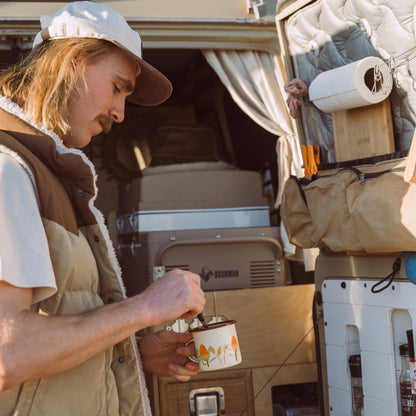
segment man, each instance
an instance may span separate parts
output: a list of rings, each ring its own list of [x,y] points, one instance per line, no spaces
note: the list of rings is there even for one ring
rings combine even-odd
[[[150,415],[150,408],[143,374],[144,370],[186,381],[199,371],[199,366],[186,358],[193,352],[186,344],[191,335],[164,331],[139,338],[137,349],[134,334],[139,330],[180,318],[192,318],[203,310],[205,300],[198,275],[180,270],[171,271],[138,295],[126,299],[118,265],[102,216],[93,203],[97,192],[93,165],[79,149],[87,145],[93,136],[110,129],[113,122],[123,122],[125,99],[144,105],[156,105],[168,99],[172,86],[163,75],[141,59],[141,39],[114,10],[91,2],[72,2],[52,15],[41,17],[42,30],[35,38],[33,51],[17,66],[0,74],[0,311],[0,415],[63,416]]]

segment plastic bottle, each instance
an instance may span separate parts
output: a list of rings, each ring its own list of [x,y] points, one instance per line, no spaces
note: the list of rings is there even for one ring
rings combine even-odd
[[[400,394],[401,412],[401,416],[413,416],[413,399],[411,381],[411,375],[409,353],[409,344],[404,344],[399,347],[401,359],[401,371],[399,380],[400,386]]]
[[[363,415],[364,398],[363,391],[362,379],[361,362],[361,358],[360,353],[356,355],[351,355],[349,358],[349,363],[351,378],[352,407],[353,411],[353,416],[359,416]]]

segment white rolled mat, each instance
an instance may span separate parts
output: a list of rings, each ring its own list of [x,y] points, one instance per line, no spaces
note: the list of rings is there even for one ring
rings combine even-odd
[[[334,111],[343,110],[379,103],[388,97],[392,88],[392,77],[389,71],[389,67],[382,59],[375,57],[367,57],[363,59],[319,74],[312,82],[309,87],[309,99],[321,110],[329,113]],[[379,79],[377,81],[377,75],[379,75]]]

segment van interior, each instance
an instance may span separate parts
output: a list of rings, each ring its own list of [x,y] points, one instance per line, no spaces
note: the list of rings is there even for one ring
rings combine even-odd
[[[166,75],[173,85],[173,92],[167,102],[155,107],[143,107],[127,103],[125,123],[115,126],[110,134],[97,137],[88,151],[100,171],[99,159],[102,159],[102,166],[107,174],[107,180],[114,180],[122,186],[141,176],[144,169],[151,167],[200,162],[222,162],[238,169],[262,172],[270,171],[271,186],[276,193],[276,137],[260,127],[246,116],[233,101],[225,88],[199,50],[144,50],[144,58]],[[169,132],[173,135],[174,126],[196,130],[188,130],[188,136],[183,138],[180,133],[176,138],[180,142],[164,143]],[[109,210],[104,202],[98,201],[104,211]],[[136,156],[139,149],[141,156]],[[164,144],[170,147],[163,149]]]
[[[313,272],[306,272],[302,262],[285,260],[280,240],[279,213],[274,207],[277,192],[276,137],[255,123],[236,104],[199,49],[144,49],[144,58],[168,77],[173,85],[173,94],[164,104],[154,107],[142,107],[127,102],[124,123],[113,126],[111,133],[98,135],[84,150],[97,170],[98,197],[95,204],[104,214],[122,269],[127,295],[132,295],[142,290],[155,279],[155,268],[162,267],[166,270],[176,268],[189,269],[200,274],[203,287],[209,297],[205,313],[208,319],[219,319],[218,307],[228,311],[241,308],[241,299],[236,290],[248,299],[243,312],[248,318],[255,314],[274,314],[275,319],[285,319],[294,313],[302,322],[305,315],[310,315],[310,303],[303,304],[302,292],[282,293],[282,301],[297,298],[298,302],[286,309],[282,318],[278,298],[265,299],[273,294],[268,289],[285,286],[304,285],[309,299],[312,292]],[[274,414],[301,407],[317,415],[317,383],[314,374],[310,382],[302,383],[295,377],[287,383],[280,380],[275,387],[269,383],[265,403],[272,404]],[[244,369],[224,373],[223,381],[220,376],[198,379],[189,387],[199,388],[209,382],[222,385],[227,395],[234,395],[241,382],[247,394],[243,402],[228,403],[227,408],[254,414],[254,403],[261,401],[254,395],[258,385],[253,385],[251,370]],[[282,348],[282,353],[274,360],[282,363],[287,353],[275,339],[286,337],[287,328],[271,329],[263,352],[256,344],[245,349],[246,357],[257,357],[246,366],[268,367],[271,363],[268,359],[271,350]],[[167,415],[165,406],[180,395],[171,392],[172,380],[148,376],[148,385],[155,414]],[[24,51],[16,49],[0,52],[0,64],[8,65],[16,61]],[[305,328],[299,327],[289,338],[292,346],[304,334]],[[169,328],[178,330],[177,323],[171,323]],[[253,320],[244,318],[249,329]],[[314,365],[314,357],[308,356],[309,364]],[[190,322],[178,323],[187,329]],[[244,339],[244,322],[240,331]],[[308,374],[316,373],[308,367]],[[264,414],[271,414],[269,406]],[[258,289],[254,298],[252,289]]]

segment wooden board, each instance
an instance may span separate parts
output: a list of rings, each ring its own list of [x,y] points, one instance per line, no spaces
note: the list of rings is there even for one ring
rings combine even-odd
[[[168,377],[158,377],[159,399],[159,407],[155,412],[155,416],[182,416],[189,415],[189,397],[191,390],[196,389],[214,387],[222,387],[224,391],[225,405],[226,416],[240,416],[243,412],[245,416],[254,416],[253,399],[253,391],[251,370],[225,370],[219,371],[201,373],[193,377],[188,383],[179,382],[172,378]]]
[[[220,371],[201,373],[194,377],[186,384],[169,377],[155,377],[155,382],[158,391],[159,399],[154,409],[155,416],[182,416],[188,414],[189,408],[189,394],[191,390],[209,387],[222,387],[224,391],[226,416],[240,416],[243,411],[244,416],[273,416],[272,387],[278,385],[317,382],[317,369],[315,363],[303,363],[301,364],[286,365],[282,367],[267,367],[250,369],[232,369]]]
[[[314,334],[312,319],[312,305],[315,285],[309,284],[254,289],[227,290],[212,292],[206,292],[207,303],[204,312],[206,316],[220,315],[237,321],[236,326],[242,354],[243,361],[235,368],[250,368],[281,365],[290,354],[287,364],[316,362]]]
[[[317,369],[315,363],[306,363],[304,364],[297,364],[280,367],[271,367],[257,368],[252,370],[254,396],[255,416],[273,416],[272,387],[277,385],[292,384],[316,382],[317,378]]]
[[[210,291],[205,293],[207,302],[204,311],[207,320],[214,316],[220,316],[227,319],[236,319],[238,336],[243,360],[241,364],[226,370],[202,373],[192,378],[189,383],[178,382],[172,378],[154,376],[153,383],[148,383],[155,416],[184,416],[189,408],[189,391],[194,388],[223,386],[225,392],[227,416],[240,415],[242,409],[249,405],[244,415],[269,416],[273,415],[271,388],[278,384],[292,384],[317,381],[314,333],[312,319],[312,305],[315,288],[314,284],[306,284],[252,289]],[[165,328],[160,326],[152,329],[154,331]]]
[[[392,120],[390,103],[390,99],[389,98],[377,104],[346,110],[342,110],[331,113],[332,117],[334,142],[336,161],[342,161],[358,159],[391,153],[395,151]]]
[[[206,302],[204,313],[207,322],[214,316],[219,316],[225,319],[235,319],[237,322],[236,326],[242,354],[242,363],[234,368],[251,368],[269,366],[277,366],[282,364],[311,363],[316,362],[315,345],[312,316],[312,305],[315,288],[314,284],[303,284],[251,289],[205,291]],[[169,322],[166,326],[153,327],[152,331],[162,330],[171,325]],[[175,329],[185,333],[188,328]]]

